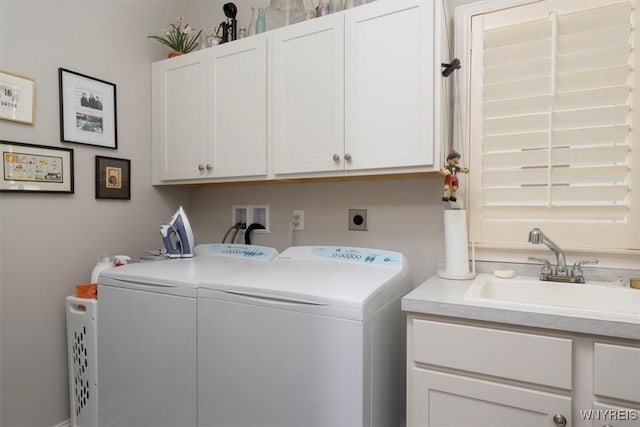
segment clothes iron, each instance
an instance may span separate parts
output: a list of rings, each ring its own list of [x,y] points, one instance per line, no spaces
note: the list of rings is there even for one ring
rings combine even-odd
[[[190,224],[181,205],[176,212],[171,218],[168,224],[161,224],[160,231],[166,251],[167,256],[171,258],[192,257],[195,244],[194,236]]]

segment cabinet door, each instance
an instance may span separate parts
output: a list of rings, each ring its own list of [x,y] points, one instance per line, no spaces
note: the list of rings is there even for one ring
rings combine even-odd
[[[208,68],[210,86],[209,99],[210,116],[208,133],[207,174],[211,177],[221,177],[267,175],[267,75],[266,38],[263,34],[255,37],[238,40],[212,48],[211,64]]]
[[[417,368],[413,368],[411,372],[407,419],[407,426],[436,427],[444,426],[455,427],[551,427],[556,426],[553,419],[555,415],[561,415],[567,419],[567,425],[571,425],[571,401],[570,397],[508,385]]]
[[[346,102],[345,151],[353,159],[346,164],[347,169],[359,169],[434,165],[434,137],[440,126],[438,116],[434,110],[439,98],[440,86],[439,63],[434,52],[439,52],[439,25],[440,17],[435,8],[439,8],[439,1],[430,2],[419,0],[378,1],[345,12],[345,98]]]
[[[205,56],[203,51],[188,54],[157,62],[152,65],[152,103],[153,125],[152,129],[153,161],[153,183],[161,181],[205,177],[204,162],[206,158],[206,91]]]
[[[272,87],[270,91],[271,102],[272,158],[273,172],[279,174],[343,170],[344,112],[344,33],[343,14],[334,14],[270,32],[270,66]]]

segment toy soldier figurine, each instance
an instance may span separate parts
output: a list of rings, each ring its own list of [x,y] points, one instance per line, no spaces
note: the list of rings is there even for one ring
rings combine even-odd
[[[444,194],[442,200],[443,202],[451,201],[455,202],[457,200],[456,195],[457,189],[458,191],[459,181],[457,175],[458,172],[463,173],[468,173],[470,169],[458,166],[461,156],[457,151],[451,150],[447,157],[445,166],[440,169],[440,173],[445,176],[444,185]]]

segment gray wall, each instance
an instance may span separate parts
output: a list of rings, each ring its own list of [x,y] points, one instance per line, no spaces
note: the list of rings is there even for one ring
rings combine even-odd
[[[75,284],[88,282],[91,270],[97,259],[103,253],[141,255],[144,250],[161,246],[158,229],[160,223],[167,220],[180,203],[188,204],[189,191],[184,189],[154,189],[150,184],[151,135],[150,104],[150,62],[166,57],[166,49],[145,37],[156,33],[181,11],[176,2],[144,1],[68,1],[0,0],[0,69],[30,77],[36,81],[36,120],[33,126],[0,121],[0,139],[58,147],[74,148],[75,158],[75,194],[0,193],[0,351],[1,396],[0,426],[52,426],[69,418],[64,297],[73,293]],[[115,83],[117,88],[118,150],[59,142],[58,66]],[[94,200],[94,155],[126,158],[132,161],[132,201]]]
[[[288,245],[288,222],[292,209],[305,209],[305,230],[294,233],[294,244],[342,244],[404,251],[412,265],[416,284],[433,273],[443,245],[441,179],[422,179],[266,185],[241,185],[195,189],[181,188],[153,188],[150,184],[150,62],[165,58],[168,49],[145,37],[167,27],[167,22],[181,13],[194,27],[209,30],[223,20],[221,8],[224,1],[157,0],[0,0],[0,70],[21,74],[36,80],[36,123],[32,126],[0,121],[0,139],[75,149],[75,195],[0,193],[0,426],[52,426],[69,419],[64,297],[73,293],[75,284],[87,282],[95,261],[102,253],[140,255],[147,249],[160,247],[158,228],[181,203],[186,207],[199,242],[219,241],[231,222],[231,204],[270,203],[272,234],[252,236],[255,243],[283,249]],[[118,150],[59,142],[58,66],[117,84],[118,128]],[[128,158],[132,160],[132,201],[94,200],[94,155]],[[346,231],[347,208],[369,208],[369,232]],[[238,0],[240,26],[248,26],[250,7],[268,4],[267,0]]]
[[[269,203],[271,216],[271,234],[252,234],[251,239],[254,244],[269,246],[282,250],[288,247],[289,221],[293,210],[304,210],[304,231],[293,231],[293,245],[312,245],[333,244],[394,250],[403,252],[411,264],[414,276],[414,283],[419,284],[435,272],[437,259],[442,258],[443,242],[443,225],[442,180],[438,178],[428,179],[392,179],[368,181],[229,186],[193,190],[191,208],[189,215],[197,241],[203,242],[219,242],[232,224],[231,205],[258,204]],[[368,210],[368,231],[347,231],[347,216],[349,208],[364,208]],[[236,241],[243,242],[239,236]]]

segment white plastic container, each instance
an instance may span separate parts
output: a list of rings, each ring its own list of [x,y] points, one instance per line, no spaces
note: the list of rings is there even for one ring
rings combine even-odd
[[[103,255],[94,267],[92,271],[91,276],[90,283],[97,283],[99,274],[101,271],[105,270],[114,266],[114,261],[112,257],[108,255]]]

